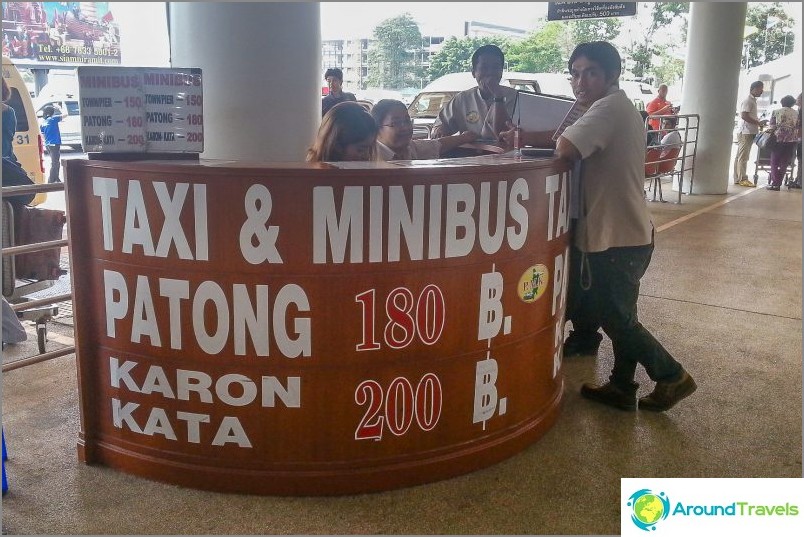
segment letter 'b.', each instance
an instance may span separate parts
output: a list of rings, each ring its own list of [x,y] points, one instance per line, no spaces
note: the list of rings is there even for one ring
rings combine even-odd
[[[479,316],[478,321],[478,340],[490,339],[499,334],[502,326],[503,318],[503,310],[501,301],[501,297],[503,289],[503,278],[500,272],[483,273],[481,280]]]

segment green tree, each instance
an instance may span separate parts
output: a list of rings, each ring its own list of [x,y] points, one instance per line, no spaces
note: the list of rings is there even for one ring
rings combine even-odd
[[[681,2],[658,2],[651,5],[651,24],[644,28],[640,39],[631,43],[627,51],[633,64],[630,70],[636,77],[646,77],[652,75],[654,58],[661,54],[661,48],[654,45],[654,39],[658,31],[664,29],[680,20],[682,21],[682,41],[686,41],[687,19],[681,15],[689,12],[689,3]]]
[[[444,42],[441,49],[430,57],[430,62],[428,73],[430,81],[446,74],[471,71],[471,57],[475,50],[483,45],[494,44],[500,47],[505,54],[510,44],[506,38],[499,36],[485,36],[483,37],[466,37],[459,39],[451,37]]]
[[[683,77],[685,61],[669,53],[668,47],[661,47],[659,50],[659,63],[653,67],[653,72],[656,82],[671,85]]]
[[[565,31],[560,40],[560,44],[563,58],[565,63],[576,46],[581,43],[601,40],[612,41],[619,35],[622,22],[619,18],[606,18],[604,19],[592,19],[564,21]]]
[[[397,89],[413,86],[418,86],[418,80],[422,75],[422,70],[417,59],[422,54],[422,36],[418,26],[409,12],[383,21],[375,27],[373,34],[375,40],[370,45],[368,53],[368,68],[367,85],[375,87]]]
[[[512,43],[506,56],[509,64],[509,71],[530,72],[561,72],[565,67],[565,57],[561,43],[565,34],[565,26],[559,22],[550,22],[540,30],[531,34],[523,40]]]
[[[785,12],[780,3],[753,3],[749,4],[746,20],[746,27],[752,27],[758,31],[745,38],[745,50],[748,63],[747,68],[762,64],[792,52],[794,43],[795,35],[792,30],[794,23],[790,16]]]
[[[620,30],[622,23],[619,18],[606,18],[604,19],[593,19],[569,21],[567,24],[570,38],[574,42],[574,46],[580,43],[602,40],[607,41],[612,41],[620,34]]]

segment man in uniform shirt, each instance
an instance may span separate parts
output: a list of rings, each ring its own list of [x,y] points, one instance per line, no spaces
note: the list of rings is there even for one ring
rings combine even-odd
[[[471,130],[483,139],[492,139],[496,141],[499,133],[494,131],[493,120],[489,113],[495,100],[504,105],[509,121],[513,116],[517,93],[513,87],[500,86],[504,65],[504,55],[501,49],[495,45],[483,45],[472,54],[472,73],[479,86],[459,93],[443,107],[434,123],[431,138],[437,138]]]
[[[740,114],[741,120],[738,138],[738,146],[733,165],[733,180],[735,185],[750,187],[756,187],[754,183],[749,180],[746,169],[750,154],[752,143],[759,130],[767,122],[758,120],[757,99],[764,92],[764,84],[760,81],[755,81],[750,86],[750,93],[740,105]]]

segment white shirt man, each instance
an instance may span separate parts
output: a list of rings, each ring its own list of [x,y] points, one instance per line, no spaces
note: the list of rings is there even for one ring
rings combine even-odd
[[[756,81],[750,85],[750,93],[742,102],[740,106],[740,114],[741,120],[739,133],[737,138],[738,146],[733,165],[733,178],[734,184],[742,186],[751,187],[756,186],[748,179],[747,172],[747,164],[750,155],[752,143],[755,137],[763,123],[758,119],[757,102],[757,97],[761,96],[764,90],[764,84],[760,81]]]

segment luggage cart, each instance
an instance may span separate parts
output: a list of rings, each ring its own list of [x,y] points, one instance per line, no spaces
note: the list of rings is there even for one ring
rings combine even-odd
[[[2,255],[2,294],[12,306],[23,305],[31,301],[31,308],[15,308],[18,318],[34,322],[36,326],[39,353],[46,353],[47,323],[58,314],[58,307],[52,304],[42,307],[34,305],[37,301],[33,301],[27,296],[53,286],[58,278],[63,272],[59,267],[59,249],[55,248],[36,254]],[[2,215],[2,245],[4,250],[18,245],[22,236],[32,240],[22,242],[26,244],[37,241],[57,240],[61,238],[66,219],[63,212],[25,207],[16,207],[7,201],[3,201]],[[47,219],[33,218],[26,220],[31,223],[47,221],[48,225],[44,226],[34,225],[35,229],[24,231],[19,229],[20,216],[21,212],[38,211],[31,214],[45,215]],[[27,255],[29,259],[17,259]],[[17,269],[23,269],[23,274]],[[20,261],[26,261],[20,265]]]
[[[771,165],[770,159],[771,155],[771,150],[757,146],[757,153],[755,161],[755,171],[753,176],[754,184],[758,186],[759,171],[763,171],[768,174],[766,183],[770,185],[771,179],[770,177]],[[794,172],[795,160],[795,155],[789,164],[782,184],[789,189],[795,178]]]

